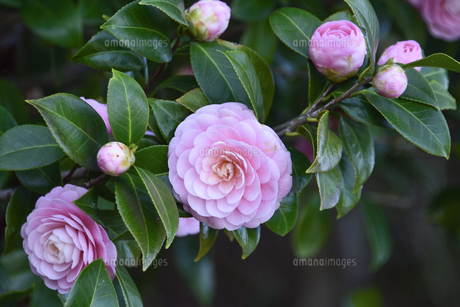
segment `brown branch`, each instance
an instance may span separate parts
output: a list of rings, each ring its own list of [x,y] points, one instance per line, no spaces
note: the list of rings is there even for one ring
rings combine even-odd
[[[110,176],[106,174],[103,174],[98,177],[90,180],[82,185],[83,187],[89,190],[90,189],[100,183],[106,179],[110,177]]]
[[[72,178],[72,177],[77,169],[80,167],[78,164],[74,164],[76,165],[74,166],[63,180],[63,183],[64,185],[70,182]]]

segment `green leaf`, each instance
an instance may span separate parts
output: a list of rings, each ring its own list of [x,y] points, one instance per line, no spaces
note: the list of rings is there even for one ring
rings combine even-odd
[[[139,1],[135,1],[123,7],[105,23],[100,27],[111,33],[120,40],[127,43],[126,47],[155,62],[164,63],[171,61],[172,57],[172,53],[169,39],[170,33],[170,20],[163,12],[156,8],[149,5],[139,5]]]
[[[359,25],[364,28],[365,31],[363,33],[365,37],[368,51],[369,52],[370,66],[368,73],[373,74],[375,67],[375,57],[379,41],[379,22],[374,9],[368,0],[344,0],[350,7],[355,15]]]
[[[441,84],[445,89],[449,89],[449,80],[447,70],[443,68],[433,67],[422,67],[421,71],[420,71],[429,82],[433,81],[434,80]]]
[[[231,3],[232,17],[244,21],[261,21],[267,18],[273,10],[275,8],[276,2],[275,0],[253,0],[249,1],[243,0],[236,0]]]
[[[96,157],[100,148],[108,142],[107,129],[102,119],[96,111],[90,106],[79,98],[69,94],[57,94],[36,100],[28,100],[27,102],[36,107],[45,120],[53,135],[60,146],[69,157],[77,163],[92,170],[99,170]]]
[[[307,124],[304,125],[299,127],[298,129],[298,133],[303,136],[309,141],[313,148],[313,152],[315,156],[316,155],[317,147],[317,129],[315,126],[311,126]]]
[[[26,221],[28,214],[35,208],[35,204],[39,197],[39,195],[20,186],[15,192],[9,202],[6,211],[5,218],[6,222],[5,237],[5,249],[3,255],[6,255],[14,250],[22,247],[21,227]]]
[[[329,84],[329,80],[315,68],[313,63],[310,61],[308,61],[309,84],[308,91],[308,101],[310,106],[314,104],[323,94]]]
[[[124,173],[121,177],[116,177],[116,190],[115,192],[118,209],[126,225],[136,240],[143,253],[143,269],[145,272],[155,258],[164,242],[166,235],[165,230],[146,189],[141,179],[128,173]]]
[[[354,192],[366,182],[373,170],[375,162],[375,155],[373,138],[369,130],[366,125],[349,120],[342,117],[340,121],[340,132],[344,147],[353,167],[356,178],[352,191]]]
[[[228,102],[240,102],[250,106],[251,104],[247,93],[240,81],[232,65],[223,52],[229,49],[216,43],[192,43],[190,51],[191,62],[194,73],[200,87],[211,104],[218,104]]]
[[[168,88],[174,89],[183,93],[186,93],[192,90],[197,88],[198,86],[197,82],[194,76],[182,75],[178,76],[174,76],[167,79],[158,85],[154,90],[151,95],[153,96],[157,91],[161,89]]]
[[[249,24],[244,32],[241,37],[241,45],[245,45],[253,50],[258,54],[268,63],[272,63],[272,62],[277,50],[278,42],[279,42],[276,36],[273,32],[268,19],[266,19],[259,22],[253,22]]]
[[[429,67],[437,67],[442,68],[459,73],[460,73],[460,62],[445,54],[441,53],[436,53],[419,60],[406,64],[402,66],[404,69],[409,68],[428,66]]]
[[[141,251],[137,243],[134,239],[129,240],[118,240],[113,242],[117,249],[117,256],[119,264],[123,258],[124,263],[123,267],[137,267],[140,263]],[[118,264],[117,268],[122,265]]]
[[[382,296],[382,295],[379,289],[374,287],[375,288],[362,289],[354,292],[352,296],[352,305],[349,307],[366,307],[370,306],[375,307],[382,307],[384,306],[384,302]]]
[[[254,251],[258,244],[260,239],[260,226],[256,228],[249,228],[241,227],[234,231],[233,232],[237,241],[243,250],[242,259],[246,258]]]
[[[110,71],[114,69],[121,71],[132,71],[139,70],[143,65],[141,57],[124,46],[123,43],[107,31],[100,31],[95,35],[72,57],[72,61],[87,65],[97,70]]]
[[[323,172],[327,172],[333,169],[340,161],[343,147],[342,142],[338,136],[328,127],[329,111],[326,111],[322,116],[319,121],[317,133],[317,141],[316,156],[314,161],[310,167],[306,172],[309,173]]]
[[[16,175],[21,184],[27,188],[33,191],[43,195],[51,191],[54,187],[58,186],[62,186],[62,180],[60,171],[59,162],[52,163],[54,164],[46,166],[29,170],[21,171],[16,171]]]
[[[79,275],[68,296],[65,307],[76,307],[85,306],[89,307],[104,306],[119,306],[117,296],[109,275],[102,259],[99,258],[86,266]]]
[[[19,302],[30,296],[33,292],[35,287],[35,285],[33,285],[29,288],[24,290],[13,291],[0,294],[0,306],[10,306],[15,303]]]
[[[121,241],[126,243],[123,245],[128,245],[128,249],[130,247],[128,241],[135,241],[132,235],[120,214],[118,210],[100,210],[96,212],[101,216],[101,217],[104,224],[107,230],[107,233],[109,237],[114,243],[121,242]],[[119,254],[119,259],[123,258]],[[139,247],[136,242],[137,250]],[[117,246],[118,249],[121,246]],[[124,249],[127,246],[123,246]],[[132,254],[132,251],[129,252]]]
[[[216,239],[219,232],[219,230],[212,228],[205,224],[200,222],[200,229],[199,240],[200,242],[199,247],[199,251],[194,261],[198,261],[206,255],[209,251],[213,245]]]
[[[156,175],[164,174],[169,172],[168,163],[168,146],[162,145],[157,145],[140,150],[135,152],[135,159],[136,157],[135,166],[136,166],[146,170]]]
[[[345,20],[346,20],[356,23],[356,21],[354,17],[351,13],[349,9],[341,11],[335,13],[331,15],[322,22],[338,21]]]
[[[309,46],[311,38],[315,31],[322,23],[317,17],[304,10],[296,8],[281,8],[270,15],[270,23],[274,32],[283,43],[296,52],[308,58],[309,56]]]
[[[340,108],[349,116],[354,119],[362,123],[379,127],[392,128],[382,115],[370,105],[368,101],[363,97],[354,97],[352,98],[345,99],[339,103]]]
[[[180,24],[188,27],[188,24],[185,18],[184,5],[184,0],[143,0],[138,4],[145,5],[150,5],[155,7],[161,10],[171,18]]]
[[[429,82],[429,83],[433,90],[437,100],[439,107],[440,110],[449,110],[447,109],[455,110],[457,107],[456,99],[452,96],[446,88],[436,80],[433,80]]]
[[[6,132],[8,130],[17,126],[16,120],[13,117],[8,111],[8,110],[1,106],[0,107],[0,136]]]
[[[23,96],[15,84],[4,78],[0,78],[0,106],[4,107],[13,117],[19,125],[29,123],[28,114],[28,107],[24,100]]]
[[[210,104],[209,103],[209,102],[200,88],[195,88],[197,89],[192,90],[176,100],[179,103],[188,109],[193,112],[195,112],[200,108]]]
[[[319,191],[321,199],[321,203],[320,210],[330,209],[336,206],[340,199],[341,192],[343,185],[343,181],[341,171],[339,166],[337,166],[331,170],[327,172],[316,173],[316,178]]]
[[[342,187],[339,201],[336,207],[338,213],[337,218],[340,218],[344,216],[354,208],[359,201],[361,197],[362,186],[355,186],[356,177],[354,168],[347,155],[345,153],[342,155],[342,159],[339,165],[341,171],[343,184]]]
[[[121,287],[126,307],[137,307],[143,305],[141,296],[134,282],[125,267],[121,266],[116,266],[116,275]]]
[[[64,154],[48,128],[43,126],[28,125],[18,126],[9,130],[0,137],[0,170],[26,170],[45,166],[49,165],[62,158]]]
[[[294,227],[297,221],[298,210],[297,209],[297,194],[292,189],[291,192],[281,201],[280,206],[275,212],[272,218],[267,222],[265,224],[268,228],[280,236],[284,236],[290,232]]]
[[[407,76],[408,82],[407,88],[400,98],[412,101],[423,103],[431,106],[439,110],[439,106],[434,93],[427,79],[418,71],[414,69],[407,69],[405,72]]]
[[[110,79],[108,87],[108,101],[107,105],[110,124],[116,141],[121,142],[127,145],[136,144],[142,139],[147,129],[149,117],[149,109],[146,95],[140,85],[132,78],[126,74],[113,69],[113,77]]]
[[[261,123],[264,119],[264,102],[261,87],[255,70],[250,59],[244,52],[238,51],[228,51],[224,53],[231,63],[236,72],[248,95],[249,96],[250,104],[248,107],[254,110],[256,116]]]
[[[293,182],[293,191],[298,194],[300,194],[310,181],[313,175],[305,172],[310,166],[310,162],[306,156],[295,148],[288,148],[291,155],[292,164],[293,172],[292,170]]]
[[[91,188],[91,189],[79,198],[73,201],[72,203],[74,204],[99,224],[104,225],[101,220],[98,210],[97,206],[98,192],[95,188]]]
[[[166,231],[167,238],[166,249],[170,246],[178,229],[179,223],[179,215],[175,200],[163,182],[152,173],[144,169],[134,166],[143,181],[159,215]]]
[[[368,100],[389,122],[401,134],[412,143],[431,154],[448,158],[450,153],[451,144],[450,133],[445,118],[440,111],[425,105],[399,99],[389,99],[372,92],[368,92],[364,94]]]
[[[76,7],[75,3],[71,0],[53,1],[55,0],[29,0],[21,12],[22,18],[29,29],[39,36],[55,44],[63,47],[74,48],[80,46],[83,38],[83,27],[81,17]]]
[[[175,130],[180,123],[190,114],[189,110],[184,107],[180,104],[176,102],[172,101],[152,99],[148,99],[149,102],[152,108],[161,133],[166,140],[169,141],[173,138]]]
[[[391,255],[393,242],[388,221],[383,211],[377,206],[364,201],[361,207],[363,210],[363,219],[371,250],[371,261],[370,268],[374,273],[381,268],[389,259]]]

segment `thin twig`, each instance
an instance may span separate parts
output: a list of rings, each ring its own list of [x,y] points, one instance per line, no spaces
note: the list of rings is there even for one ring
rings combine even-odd
[[[72,178],[72,177],[77,169],[80,167],[78,164],[74,164],[76,165],[74,166],[63,180],[63,183],[64,185],[70,182]]]
[[[109,175],[105,174],[103,174],[98,177],[90,180],[82,185],[84,188],[89,189],[95,186],[103,181],[108,178],[109,178]]]

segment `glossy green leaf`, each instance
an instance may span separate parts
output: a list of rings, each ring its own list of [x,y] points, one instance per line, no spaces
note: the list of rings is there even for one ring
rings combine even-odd
[[[262,20],[262,21],[249,23],[246,29],[241,37],[241,45],[247,46],[253,50],[258,54],[268,63],[272,63],[274,57],[276,53],[279,40],[273,32],[268,19]]]
[[[79,275],[65,303],[65,307],[78,307],[115,306],[119,306],[116,293],[102,258],[99,258],[86,266]]]
[[[170,246],[178,229],[179,223],[179,215],[175,200],[163,182],[152,173],[144,169],[137,167],[135,167],[140,176],[143,181],[159,215],[166,231],[167,238],[166,249]]]
[[[363,219],[371,250],[371,261],[370,268],[374,273],[381,268],[389,259],[391,255],[393,245],[391,233],[388,221],[382,209],[374,205],[367,202],[363,202],[362,211],[363,209]]]
[[[48,128],[43,126],[28,125],[18,126],[9,130],[0,137],[0,170],[26,170],[45,166],[49,165],[62,158],[64,154]]]
[[[443,68],[433,67],[422,67],[421,71],[420,71],[424,76],[430,83],[434,80],[441,84],[445,89],[449,89],[449,81],[448,74],[447,70]]]
[[[375,126],[388,128],[392,128],[382,115],[376,110],[372,106],[364,97],[355,97],[351,98],[345,99],[339,103],[340,108],[349,116],[354,119],[362,123]]]
[[[6,132],[8,130],[17,126],[16,120],[13,117],[8,111],[8,110],[1,106],[0,107],[0,136]]]
[[[168,88],[176,90],[185,93],[197,88],[198,86],[197,82],[194,76],[185,75],[181,75],[179,76],[174,76],[167,79],[161,83],[156,87],[152,93],[152,97],[158,90]]]
[[[429,82],[433,90],[437,100],[439,107],[440,110],[455,110],[457,107],[456,99],[452,96],[446,88],[436,80],[433,80]]]
[[[317,141],[316,156],[314,161],[310,167],[306,172],[309,173],[323,172],[327,172],[333,169],[340,161],[343,147],[342,142],[338,136],[330,129],[328,125],[329,121],[329,111],[326,111],[322,116],[319,121],[317,133]]]
[[[224,53],[231,63],[236,72],[248,95],[251,104],[247,106],[254,110],[256,116],[261,123],[264,119],[264,103],[261,86],[259,81],[255,70],[250,59],[244,52],[238,51],[228,51]]]
[[[34,208],[39,195],[20,186],[15,192],[9,202],[6,211],[5,218],[6,222],[5,237],[5,249],[3,254],[5,255],[16,249],[21,248],[23,240],[21,236],[21,227],[26,221],[28,215]]]
[[[298,194],[300,194],[310,181],[313,175],[305,172],[311,166],[309,159],[301,152],[294,148],[288,148],[291,155],[292,164],[293,172],[292,170],[293,182],[293,191]]]
[[[121,261],[123,258],[123,267],[135,267],[139,266],[140,262],[141,255],[141,251],[137,243],[134,239],[129,240],[119,240],[112,242],[115,244],[117,251],[117,256],[119,263],[117,267],[121,266]]]
[[[234,231],[233,232],[237,241],[243,250],[242,259],[246,258],[254,251],[258,244],[260,239],[260,226],[256,228],[249,228],[241,227]]]
[[[139,1],[135,1],[123,7],[105,23],[100,27],[111,33],[120,40],[127,43],[126,47],[153,61],[163,63],[171,61],[172,57],[172,53],[169,39],[170,35],[170,21],[166,14],[154,7],[149,5],[139,5]]]
[[[169,172],[168,163],[168,146],[161,145],[157,145],[140,150],[135,152],[135,159],[136,157],[135,166],[136,166],[146,170],[156,175],[164,174]]]
[[[126,225],[136,240],[143,253],[143,269],[145,272],[155,258],[162,246],[166,236],[166,232],[153,203],[141,179],[128,173],[124,173],[121,177],[117,177],[116,182],[116,190],[115,192],[118,209]]]
[[[62,181],[60,169],[58,161],[53,164],[46,166],[29,170],[21,171],[16,171],[16,175],[21,184],[27,188],[35,192],[43,195],[51,191],[54,187],[58,186],[62,186]]]
[[[368,0],[345,0],[352,10],[357,20],[359,25],[364,28],[365,31],[363,33],[365,37],[370,61],[370,67],[368,73],[372,74],[374,72],[375,64],[375,58],[378,45],[379,41],[379,23],[374,9]]]
[[[116,266],[116,275],[121,287],[126,307],[137,307],[143,305],[141,297],[136,285],[131,277],[125,267],[121,266]]]
[[[190,111],[179,103],[172,101],[152,99],[148,99],[149,102],[152,108],[161,133],[166,140],[170,141],[173,137],[175,131],[177,127],[190,113]]]
[[[372,92],[367,92],[364,95],[373,106],[393,125],[396,130],[412,143],[431,154],[448,158],[450,154],[451,142],[449,130],[445,118],[440,111],[425,105],[400,99],[389,99]]]
[[[343,181],[341,171],[339,166],[337,166],[331,170],[327,172],[316,173],[316,179],[321,199],[321,203],[320,210],[330,209],[336,206],[340,199],[341,192],[343,185]]]
[[[284,236],[290,232],[294,227],[297,221],[298,210],[297,209],[298,203],[297,194],[292,189],[291,192],[280,202],[280,206],[275,212],[271,219],[267,222],[265,224],[268,228],[280,236]]]
[[[310,61],[308,61],[309,82],[308,95],[308,101],[310,106],[314,104],[322,95],[326,89],[329,83],[329,80],[315,68],[314,64]]]
[[[72,61],[87,65],[97,70],[110,71],[114,69],[121,71],[130,71],[139,70],[142,66],[142,61],[140,56],[124,46],[123,43],[107,31],[100,31],[95,35],[72,57]]]
[[[267,18],[273,10],[275,8],[276,2],[275,0],[253,0],[249,1],[245,0],[236,0],[231,3],[232,17],[244,21],[261,21]]]
[[[150,108],[149,113],[149,121],[148,125],[151,130],[155,135],[155,136],[161,144],[167,144],[167,143],[163,137],[159,127],[152,108]],[[154,99],[148,99],[149,105],[155,100]]]
[[[405,70],[407,76],[408,82],[407,88],[400,98],[412,101],[423,103],[431,106],[439,110],[439,106],[434,93],[427,79],[418,71],[414,69]]]
[[[115,243],[120,241],[127,242],[134,239],[132,235],[120,214],[118,210],[101,210],[97,212],[100,216],[107,231],[109,238]],[[137,250],[139,247],[136,242]],[[126,243],[125,245],[131,245]]]
[[[72,203],[76,205],[78,207],[84,212],[88,215],[99,224],[104,225],[102,222],[101,218],[100,218],[97,206],[98,192],[96,188],[92,188],[87,192],[79,198],[73,201]]]
[[[189,26],[185,18],[184,7],[184,0],[143,0],[138,4],[145,5],[150,5],[155,7],[161,10],[171,18],[180,24],[185,26]]]
[[[147,129],[149,117],[149,108],[146,95],[140,85],[132,78],[126,74],[113,69],[113,77],[110,79],[108,87],[108,101],[107,106],[110,124],[116,141],[124,143],[125,145],[136,144],[142,139]]]
[[[355,174],[355,170],[347,155],[345,153],[342,155],[342,159],[339,165],[340,170],[342,175],[342,180],[343,184],[342,187],[339,201],[336,206],[337,214],[338,212],[337,218],[340,218],[344,216],[354,208],[359,201],[361,197],[362,185],[358,186],[355,185],[356,178]]]
[[[316,155],[317,149],[317,129],[315,126],[311,126],[307,124],[306,125],[300,126],[298,129],[298,133],[303,136],[309,141],[313,148],[313,154]]]
[[[69,157],[77,163],[92,170],[99,170],[96,157],[100,148],[108,142],[107,129],[102,119],[96,111],[90,106],[79,98],[69,94],[57,94],[36,100],[28,100],[27,102],[36,107],[45,120],[53,135],[60,146]]]
[[[200,108],[205,106],[209,104],[209,102],[200,88],[196,88],[177,99],[176,101],[188,109],[193,112],[195,112]]]
[[[209,251],[213,245],[216,239],[219,232],[219,230],[212,228],[205,224],[200,222],[199,247],[199,251],[194,261],[198,261],[206,255]]]
[[[29,29],[39,36],[55,44],[63,47],[74,48],[80,46],[83,36],[83,27],[81,17],[76,7],[75,3],[71,0],[53,1],[55,0],[29,0],[21,11],[22,17]]]
[[[193,71],[198,82],[205,95],[210,102],[216,104],[228,102],[240,102],[250,106],[251,104],[247,93],[240,81],[232,65],[223,52],[229,49],[216,43],[193,43],[190,50],[191,62]]]
[[[366,182],[373,170],[375,162],[375,154],[373,138],[369,130],[366,125],[349,120],[342,117],[340,121],[340,132],[344,147],[353,167],[356,178],[353,189],[354,192]]]
[[[437,53],[426,57],[420,60],[416,61],[403,65],[404,69],[408,68],[428,66],[429,67],[437,67],[442,68],[459,73],[460,73],[460,62],[445,54],[441,53]]]
[[[279,9],[270,15],[270,23],[274,32],[283,43],[296,52],[306,57],[309,57],[309,44],[314,31],[323,23],[316,16],[304,10],[296,8],[287,8],[289,7]]]

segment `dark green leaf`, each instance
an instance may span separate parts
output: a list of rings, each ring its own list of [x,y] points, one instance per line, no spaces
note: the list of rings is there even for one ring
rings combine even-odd
[[[242,249],[243,250],[242,259],[246,258],[254,251],[258,244],[260,239],[260,226],[256,228],[249,228],[241,227],[233,232],[235,236],[235,237]]]
[[[297,194],[292,189],[291,192],[281,201],[280,206],[275,212],[272,218],[267,222],[265,224],[268,228],[280,236],[284,236],[290,232],[294,227],[297,221],[298,210],[297,209]]]
[[[441,84],[445,89],[448,89],[449,85],[449,80],[447,70],[443,68],[433,67],[422,67],[421,71],[420,71],[429,82],[433,81],[434,80]]]
[[[273,30],[280,40],[293,50],[306,57],[309,57],[309,44],[312,36],[317,28],[321,25],[321,21],[317,17],[306,11],[296,8],[281,8],[270,15],[270,23]]]
[[[28,107],[24,100],[22,94],[16,86],[7,79],[0,78],[0,106],[4,107],[13,117],[19,125],[29,123],[28,116]]]
[[[183,0],[143,0],[139,3],[142,5],[150,5],[155,7],[161,10],[171,18],[177,22],[185,26],[189,26],[185,18],[184,8],[184,4]]]
[[[317,147],[317,129],[315,126],[311,126],[307,124],[306,125],[300,126],[298,129],[298,133],[303,136],[309,141],[313,148],[313,152],[315,156],[316,155]]]
[[[293,170],[292,174],[293,178],[293,191],[298,194],[300,194],[310,181],[313,175],[305,172],[310,166],[310,162],[308,158],[304,154],[297,150],[293,148],[288,148],[290,152],[291,156]]]
[[[451,143],[449,130],[445,119],[441,112],[426,105],[399,99],[389,99],[372,92],[367,92],[364,95],[373,106],[393,125],[395,129],[411,142],[427,152],[431,154],[448,158],[450,153]]]
[[[152,93],[152,97],[159,89],[169,88],[174,89],[183,93],[186,93],[193,90],[197,88],[198,86],[197,82],[194,76],[182,75],[178,76],[174,76],[167,79],[161,83],[156,87]]]
[[[451,109],[455,110],[457,108],[457,104],[455,99],[444,86],[437,81],[436,80],[432,80],[431,82],[430,80],[430,85],[432,88],[436,97],[439,107],[442,110],[446,110]]]
[[[122,266],[116,266],[116,275],[121,287],[126,307],[137,307],[143,305],[141,296],[134,282],[129,274],[126,269]]]
[[[117,249],[117,257],[119,263],[117,267],[121,266],[121,261],[123,261],[123,267],[137,267],[140,263],[141,251],[137,243],[134,239],[130,240],[118,240],[113,242]]]
[[[52,189],[57,186],[62,186],[62,180],[60,171],[59,162],[52,163],[54,164],[43,167],[22,171],[17,171],[16,173],[17,177],[23,186],[33,191],[43,195],[47,193]]]
[[[166,14],[156,8],[149,5],[139,5],[139,1],[135,1],[125,6],[121,9],[104,24],[100,27],[111,33],[120,40],[127,43],[125,46],[153,61],[163,63],[171,61],[172,55],[169,38],[170,34],[170,21]]]
[[[231,5],[232,13],[232,17],[244,21],[261,21],[267,18],[273,10],[275,8],[276,2],[275,0],[253,0],[249,1],[245,0],[234,0]]]
[[[179,103],[188,109],[193,112],[195,112],[200,108],[205,106],[209,104],[209,102],[200,88],[195,88],[197,89],[192,90],[176,100]]]
[[[306,172],[309,173],[323,172],[327,172],[333,169],[340,161],[343,147],[342,142],[338,136],[330,129],[328,125],[329,120],[329,111],[326,111],[322,116],[319,121],[317,133],[317,143],[316,156],[314,161],[310,167]]]
[[[218,230],[212,228],[205,224],[200,222],[200,234],[199,241],[200,239],[199,251],[195,259],[195,262],[198,261],[207,254],[213,245],[216,239],[219,232]]]
[[[129,242],[129,240],[134,240],[134,239],[121,216],[118,210],[101,210],[97,212],[101,217],[104,224],[107,230],[107,233],[110,239],[115,243],[121,241],[125,242]],[[129,246],[131,244],[125,243]],[[138,250],[139,246],[136,245]]]
[[[427,79],[418,71],[414,69],[408,69],[405,71],[407,76],[408,82],[407,88],[403,94],[399,97],[403,99],[419,102],[426,104],[438,109],[439,107],[436,97]]]
[[[315,68],[313,63],[309,60],[308,62],[309,82],[308,97],[308,101],[310,106],[314,104],[322,95],[326,89],[329,83],[329,80]]]
[[[155,258],[164,242],[166,235],[165,230],[147,191],[141,179],[128,173],[124,173],[121,177],[117,177],[116,182],[116,200],[119,211],[126,225],[136,240],[143,253],[143,269],[145,272]]]
[[[23,240],[21,236],[21,227],[26,221],[28,214],[34,209],[36,201],[40,197],[36,193],[32,192],[21,186],[14,193],[7,207],[5,219],[6,219],[5,240],[6,241],[4,255],[5,255],[16,249],[21,248]]]
[[[354,119],[362,123],[375,126],[388,128],[392,128],[382,115],[372,107],[366,99],[362,97],[355,97],[351,98],[345,99],[339,103],[340,108],[348,115]]]
[[[272,30],[268,19],[258,22],[254,22],[250,23],[243,34],[241,38],[241,44],[248,47],[252,49],[264,59],[267,63],[271,63],[275,54],[277,50],[278,40],[276,36]]]
[[[99,214],[97,206],[98,193],[95,187],[89,190],[89,191],[79,198],[73,201],[73,203],[88,215],[99,224],[104,225],[101,220]]]
[[[13,117],[4,107],[0,106],[0,136],[10,129],[17,126],[17,124],[14,118]]]
[[[104,1],[80,0],[78,0],[78,8],[83,19],[84,24],[87,25],[98,27],[105,21],[102,15],[111,16],[122,6],[118,7],[119,3],[103,0]],[[122,2],[126,3],[125,1]]]
[[[35,286],[33,285],[29,288],[24,290],[7,292],[0,295],[0,306],[10,306],[10,305],[21,301],[30,296],[31,293],[33,293]]]
[[[102,259],[99,258],[86,266],[79,275],[65,303],[65,307],[78,307],[83,306],[87,307],[106,306],[119,306],[117,296],[109,275]]]
[[[9,130],[0,137],[0,170],[26,170],[45,166],[49,165],[62,158],[64,154],[48,128],[43,126],[28,125],[18,126]]]
[[[338,213],[337,218],[341,218],[353,209],[359,201],[361,197],[362,186],[355,186],[355,171],[347,155],[345,153],[342,155],[342,159],[339,165],[341,171],[343,184],[339,201],[336,207]]]
[[[149,109],[147,99],[143,90],[139,84],[132,78],[126,74],[113,69],[113,77],[110,79],[108,87],[108,101],[107,105],[110,124],[116,141],[121,142],[127,145],[136,144],[142,139],[147,129],[149,117]]]
[[[176,102],[172,101],[152,99],[148,99],[149,102],[152,108],[161,133],[165,139],[169,141],[173,138],[175,130],[180,123],[190,114],[189,110],[184,107],[180,104]]]
[[[408,68],[428,66],[429,67],[437,67],[442,68],[456,72],[460,74],[460,62],[445,54],[441,53],[436,53],[417,61],[416,61],[403,65],[404,69]]]
[[[356,291],[352,294],[352,305],[349,307],[370,307],[368,306],[377,307],[382,307],[384,306],[384,302],[382,296],[382,295],[378,288],[369,288],[367,289],[363,289]]]
[[[96,157],[100,148],[108,142],[107,129],[102,119],[96,111],[86,103],[77,97],[67,94],[57,94],[37,100],[26,101],[38,109],[48,125],[54,137],[60,146],[69,157],[77,163],[92,170],[99,170]]]
[[[100,31],[89,40],[83,48],[82,48],[72,57],[72,61],[87,65],[98,70],[110,71],[114,69],[121,71],[130,71],[139,70],[142,66],[142,62],[141,57],[124,46],[123,43],[107,31]]]
[[[136,151],[135,155],[136,159],[135,166],[142,168],[156,175],[164,174],[169,172],[168,163],[168,146],[162,145],[158,145],[143,149],[139,151]]]
[[[336,21],[346,20],[356,23],[356,21],[354,17],[348,9],[346,10],[340,11],[331,15],[327,18],[323,21],[325,22]]]
[[[330,209],[336,206],[340,199],[341,192],[343,185],[343,181],[341,171],[339,166],[337,166],[328,172],[316,173],[316,178],[319,191],[321,199],[321,203],[320,210]]]

